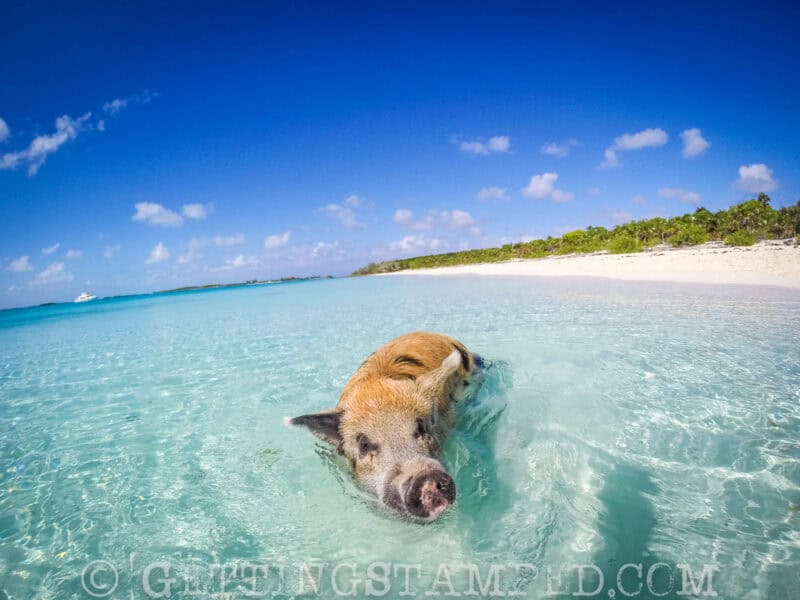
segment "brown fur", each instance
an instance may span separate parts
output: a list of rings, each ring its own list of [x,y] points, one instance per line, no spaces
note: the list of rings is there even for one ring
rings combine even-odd
[[[353,413],[353,420],[359,420],[356,415],[395,405],[400,406],[410,403],[414,409],[422,411],[420,416],[426,416],[430,411],[428,407],[418,407],[400,390],[409,387],[396,382],[416,381],[419,377],[437,369],[454,350],[467,357],[465,369],[463,357],[458,370],[460,375],[465,376],[475,367],[472,355],[463,344],[445,335],[427,332],[414,332],[398,337],[382,346],[363,363],[346,385],[341,395],[337,409]],[[440,409],[446,411],[449,406],[449,395],[443,394],[438,399]],[[371,400],[379,399],[377,407]]]

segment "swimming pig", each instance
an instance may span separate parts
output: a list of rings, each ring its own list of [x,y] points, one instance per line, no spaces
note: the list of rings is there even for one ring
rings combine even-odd
[[[482,360],[458,341],[444,335],[426,332],[405,334],[387,343],[367,358],[346,385],[336,409],[287,419],[287,425],[307,427],[314,435],[336,447],[350,462],[356,479],[363,488],[377,496],[383,504],[409,518],[422,522],[432,521],[454,503],[457,487],[439,459],[439,440],[447,433],[454,420],[453,407],[468,394],[473,376],[482,365]]]

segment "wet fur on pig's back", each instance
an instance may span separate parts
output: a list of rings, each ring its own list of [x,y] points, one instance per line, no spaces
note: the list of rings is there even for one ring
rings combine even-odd
[[[379,390],[384,389],[396,382],[413,380],[438,368],[447,357],[455,350],[459,352],[461,359],[457,374],[464,378],[475,368],[475,359],[471,352],[460,342],[452,338],[441,334],[426,332],[415,332],[400,336],[382,346],[365,360],[344,388],[337,409],[348,411],[358,410],[360,404],[369,403],[376,397],[382,398],[384,402],[391,404],[395,395],[380,394]],[[447,411],[451,394],[443,394],[438,400],[440,409]]]

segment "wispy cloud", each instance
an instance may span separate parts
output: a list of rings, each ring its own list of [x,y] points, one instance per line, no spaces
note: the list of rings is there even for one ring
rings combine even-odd
[[[227,247],[240,245],[245,242],[245,237],[243,233],[236,233],[236,234],[225,236],[220,235],[216,235],[211,238],[211,243],[216,246],[221,247]]]
[[[74,260],[79,258],[83,256],[83,251],[78,249],[69,249],[65,255],[66,260]]]
[[[459,149],[463,152],[475,155],[487,155],[497,153],[506,153],[510,151],[511,142],[509,136],[493,136],[485,140],[469,140],[457,142]]]
[[[289,241],[290,235],[290,231],[287,231],[282,234],[275,234],[266,236],[264,240],[264,245],[265,249],[270,250],[282,247],[287,245]]]
[[[54,133],[36,136],[25,149],[3,154],[0,158],[0,169],[7,170],[15,169],[22,165],[27,165],[27,171],[29,176],[35,175],[44,163],[49,155],[55,153],[61,146],[77,137],[79,133],[88,127],[87,123],[91,116],[89,112],[75,119],[65,114],[55,120],[55,129]]]
[[[103,253],[105,258],[111,258],[121,250],[121,245],[119,244],[110,246],[106,246]]]
[[[211,246],[222,247],[231,247],[240,245],[245,242],[245,237],[243,233],[238,233],[226,236],[222,235],[216,235],[212,237],[192,238],[187,245],[187,252],[177,257],[177,263],[183,265],[194,262],[198,260],[202,257],[202,250]]]
[[[65,266],[63,262],[57,262],[51,264],[45,269],[36,275],[33,281],[33,285],[44,285],[59,282],[70,281],[74,278],[73,274],[65,270]]]
[[[132,217],[132,221],[143,222],[152,225],[167,227],[175,227],[183,224],[183,218],[175,212],[166,208],[158,203],[146,202],[140,202],[135,204],[136,211]]]
[[[338,220],[342,226],[348,229],[361,229],[365,225],[359,221],[353,209],[357,207],[362,203],[361,198],[355,195],[350,195],[341,203],[332,203],[322,207],[319,210],[320,213],[327,215]]]
[[[169,259],[170,254],[166,246],[161,242],[159,242],[154,246],[149,255],[145,261],[146,264],[154,264],[158,263],[163,262]]]
[[[578,141],[574,139],[571,139],[563,142],[551,142],[544,145],[541,149],[541,153],[547,155],[559,158],[563,158],[568,156],[571,148],[579,145]]]
[[[148,104],[160,94],[146,90],[141,93],[126,97],[119,97],[104,103],[102,107],[103,111],[112,116],[116,115],[126,107],[133,104]]]
[[[46,256],[51,254],[55,252],[59,249],[60,245],[61,244],[57,242],[51,246],[47,247],[41,249],[41,253]]]
[[[683,131],[680,135],[683,143],[682,155],[686,158],[690,158],[695,157],[705,152],[711,145],[709,141],[703,137],[700,129],[696,128],[692,128]]]
[[[633,134],[626,133],[620,136],[615,139],[613,145],[605,150],[604,155],[604,159],[599,166],[602,168],[613,168],[619,166],[619,162],[618,151],[624,151],[639,150],[644,148],[659,147],[665,145],[668,140],[668,135],[663,129],[657,128],[649,128]]]
[[[663,198],[678,200],[684,202],[695,204],[700,203],[701,197],[699,193],[694,192],[679,188],[660,188],[658,191],[659,196]]]
[[[55,153],[65,144],[76,139],[82,132],[95,130],[101,132],[106,130],[106,119],[92,119],[93,113],[89,111],[78,117],[63,115],[55,119],[54,132],[36,136],[25,148],[0,155],[0,170],[12,170],[25,165],[29,176],[34,176],[44,164],[49,156]],[[103,104],[103,111],[110,117],[114,116],[130,103],[149,103],[157,94],[146,91],[140,94],[126,98],[117,98]],[[0,143],[10,137],[10,129],[7,123],[0,117]]]
[[[128,105],[128,98],[116,98],[108,102],[105,102],[102,107],[104,111],[112,115],[116,114]]]
[[[575,197],[572,193],[561,190],[555,187],[556,182],[558,179],[558,174],[553,172],[548,172],[541,174],[532,176],[527,186],[522,190],[522,194],[528,198],[539,199],[550,199],[557,203],[563,203],[571,200]]]
[[[501,187],[492,186],[488,187],[484,187],[480,189],[477,195],[477,199],[484,201],[503,200],[507,200],[508,196],[506,195],[507,189]]]
[[[227,260],[224,265],[223,265],[213,270],[233,270],[245,267],[258,265],[259,261],[257,257],[253,256],[246,256],[240,253],[237,257]]]
[[[381,259],[396,257],[400,257],[429,252],[439,252],[448,250],[451,244],[445,240],[437,238],[428,238],[423,234],[416,234],[414,235],[407,235],[399,240],[391,242],[388,244],[374,248],[371,252],[372,258]]]
[[[207,216],[207,207],[204,205],[199,203],[183,204],[182,211],[183,216],[189,219],[198,220],[205,220]]]
[[[737,187],[743,191],[751,193],[769,192],[775,189],[779,186],[779,181],[773,178],[773,170],[763,163],[744,165],[740,166],[738,170],[739,176],[736,182]]]
[[[458,209],[437,211],[435,210],[428,211],[424,219],[419,220],[415,220],[414,213],[407,209],[399,209],[395,211],[393,219],[395,223],[405,228],[417,231],[429,230],[437,226],[455,230],[466,230],[473,235],[480,235],[480,230],[475,220],[469,212]]]
[[[19,273],[24,272],[32,271],[33,267],[29,260],[29,256],[24,255],[12,260],[11,260],[7,268],[10,271]]]

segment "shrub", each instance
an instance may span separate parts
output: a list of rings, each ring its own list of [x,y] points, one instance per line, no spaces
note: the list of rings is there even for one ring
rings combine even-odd
[[[684,246],[691,246],[703,243],[708,240],[708,235],[703,227],[697,224],[690,223],[680,225],[670,237],[669,242],[673,247]]]
[[[757,240],[756,236],[745,231],[737,231],[728,235],[724,239],[724,243],[729,246],[752,246]]]
[[[642,247],[640,242],[630,236],[624,235],[613,237],[607,246],[610,253],[615,254],[634,253],[640,251]]]

